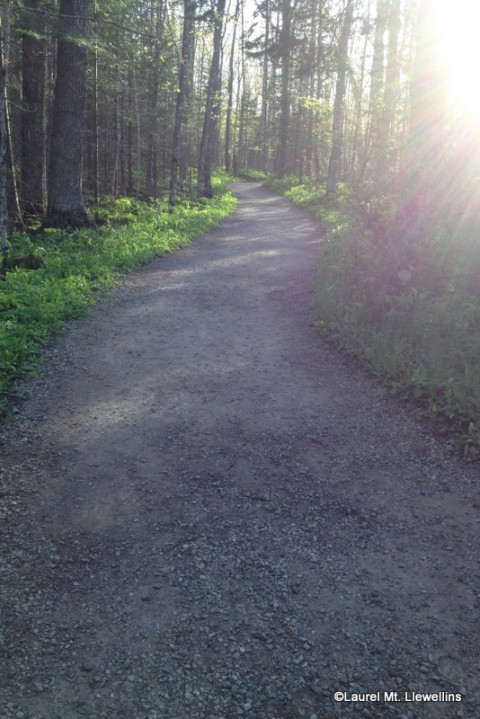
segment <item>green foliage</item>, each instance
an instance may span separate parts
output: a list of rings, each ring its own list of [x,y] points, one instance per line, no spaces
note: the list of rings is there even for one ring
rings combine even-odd
[[[246,168],[241,170],[236,173],[236,177],[243,180],[250,181],[266,181],[269,177],[268,173],[263,171]]]
[[[281,194],[284,194],[292,188],[299,185],[298,179],[292,175],[290,176],[286,176],[279,178],[270,178],[266,184],[271,189]]]
[[[321,219],[327,231],[320,253],[315,285],[314,310],[318,325],[343,348],[362,359],[375,372],[387,379],[395,392],[403,397],[416,399],[432,419],[447,420],[455,428],[464,451],[472,456],[477,454],[480,443],[480,313],[480,251],[476,233],[466,238],[464,230],[460,236],[438,222],[426,227],[421,241],[415,248],[415,267],[404,267],[407,281],[401,282],[397,270],[402,267],[401,247],[389,248],[384,239],[385,230],[392,223],[393,209],[388,197],[351,199],[345,191],[337,200],[325,200],[322,188],[314,190],[304,185],[291,186],[283,193]]]
[[[20,254],[32,252],[42,257],[44,265],[34,272],[20,267],[9,273],[0,284],[0,401],[12,381],[33,370],[39,361],[41,346],[72,317],[81,316],[95,301],[98,292],[104,292],[113,285],[120,275],[157,256],[179,247],[213,226],[235,209],[235,199],[217,177],[214,181],[215,198],[207,201],[191,199],[178,205],[173,213],[169,213],[167,204],[159,201],[148,205],[128,198],[108,199],[103,210],[108,223],[97,230],[85,229],[70,232],[50,230],[41,235],[17,234],[12,241],[14,252]]]
[[[295,176],[285,176],[287,177],[272,179],[266,183],[273,190],[282,194],[294,203],[308,211],[324,224],[330,235],[339,235],[350,230],[353,224],[353,216],[350,205],[350,196],[347,186],[339,184],[336,197],[326,197],[326,184],[317,185],[312,182],[300,184]]]

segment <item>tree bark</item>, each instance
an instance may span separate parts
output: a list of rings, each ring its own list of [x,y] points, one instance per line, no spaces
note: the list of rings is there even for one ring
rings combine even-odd
[[[232,37],[232,43],[230,52],[228,81],[227,86],[227,105],[225,127],[225,147],[224,151],[225,157],[225,168],[227,172],[232,172],[232,123],[233,101],[234,75],[234,67],[236,44],[236,33],[240,9],[240,0],[237,0],[234,18],[234,25]]]
[[[177,201],[179,168],[181,160],[182,145],[184,145],[182,136],[186,118],[186,114],[191,88],[189,70],[193,59],[194,41],[193,29],[194,29],[196,4],[194,0],[184,0],[184,14],[182,43],[176,104],[175,120],[174,124],[170,168],[169,202],[170,209],[174,207]]]
[[[369,144],[371,148],[371,159],[374,178],[381,181],[383,177],[386,160],[386,138],[383,131],[383,123],[385,116],[385,54],[386,50],[385,43],[385,36],[389,11],[390,0],[377,0],[374,49],[371,72],[370,111],[370,133]]]
[[[269,52],[271,28],[271,17],[270,0],[265,0],[265,31],[264,50],[262,62],[262,82],[261,115],[261,136],[262,158],[262,170],[266,172],[269,167],[269,130],[268,115],[269,103],[268,99],[269,79]]]
[[[292,40],[291,36],[292,8],[290,0],[282,0],[281,12],[282,20],[282,24],[280,32],[280,42],[281,64],[282,71],[281,78],[280,119],[279,134],[279,148],[277,162],[277,175],[282,176],[286,175],[290,169],[289,165],[288,148],[290,121],[290,80],[291,46]]]
[[[401,25],[401,19],[400,4],[391,0],[388,22],[389,39],[388,42],[388,57],[386,71],[386,77],[384,101],[384,113],[382,119],[382,130],[384,137],[384,144],[391,172],[397,169],[398,159],[398,153],[397,146],[392,146],[392,138],[394,138],[395,124],[395,120],[398,110],[400,79],[399,40]]]
[[[98,207],[100,198],[99,181],[99,139],[98,98],[98,45],[97,28],[95,22],[95,43],[94,48],[92,73],[93,77],[92,110],[92,130],[91,145],[92,167],[92,182],[95,206]],[[97,11],[97,2],[95,0],[94,9],[95,15]]]
[[[81,177],[82,161],[82,142],[86,85],[87,50],[81,43],[86,34],[88,7],[88,0],[60,0],[59,15],[59,36],[57,58],[57,75],[55,88],[51,159],[48,181],[48,207],[43,226],[52,227],[76,227],[88,225],[89,221],[83,201]]]
[[[7,71],[9,62],[10,34],[11,24],[11,4],[7,0],[4,13],[4,21],[2,24],[2,17],[0,12],[0,241],[2,257],[2,261],[0,269],[0,276],[4,276],[7,269],[8,250],[7,237],[7,177],[8,173],[7,154],[7,137],[6,104]]]
[[[334,106],[332,128],[332,144],[327,177],[327,195],[336,194],[338,169],[341,157],[343,144],[343,133],[344,101],[346,89],[346,81],[348,58],[348,44],[353,18],[354,0],[347,0],[347,4],[338,47],[338,66]]]
[[[27,29],[32,31],[35,35],[28,33],[22,36],[22,123],[21,176],[21,203],[24,215],[43,216],[46,203],[46,121],[45,104],[46,40],[42,37],[45,31],[45,21],[40,11],[43,5],[43,0],[25,0],[25,8],[31,12],[26,13]]]
[[[161,50],[161,44],[163,36],[164,24],[164,11],[163,2],[159,2],[155,0],[155,8],[152,4],[152,12],[155,16],[155,37],[153,41],[151,66],[152,70],[151,83],[149,95],[149,109],[148,128],[146,173],[145,184],[147,195],[151,197],[158,197],[158,146],[159,124],[158,120],[159,108],[159,102]]]
[[[218,0],[214,18],[214,29],[213,52],[209,76],[205,111],[203,129],[200,147],[198,169],[198,194],[202,197],[212,197],[213,193],[211,178],[216,138],[218,126],[218,120],[220,81],[221,53],[223,22],[226,4],[225,0]]]

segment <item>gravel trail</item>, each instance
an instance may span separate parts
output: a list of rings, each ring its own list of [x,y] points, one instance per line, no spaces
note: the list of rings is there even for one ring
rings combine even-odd
[[[480,718],[480,665],[479,468],[453,455],[373,378],[324,343],[314,327],[310,306],[311,285],[321,234],[313,219],[255,183],[233,185],[240,202],[236,213],[190,246],[154,261],[130,276],[84,319],[76,321],[49,346],[41,373],[23,385],[28,397],[17,410],[17,420],[1,428],[0,509],[0,718],[6,719],[318,719],[364,717],[403,719]]]

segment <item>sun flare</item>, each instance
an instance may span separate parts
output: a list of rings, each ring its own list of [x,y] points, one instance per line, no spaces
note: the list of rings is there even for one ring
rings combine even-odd
[[[463,116],[467,119],[480,122],[480,86],[479,82],[480,64],[480,44],[478,32],[480,25],[480,4],[475,0],[438,0],[438,26],[442,59],[445,65],[448,76],[449,96],[455,114]]]

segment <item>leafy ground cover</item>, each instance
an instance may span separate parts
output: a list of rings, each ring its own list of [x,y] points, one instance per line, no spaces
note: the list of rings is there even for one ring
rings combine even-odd
[[[106,220],[105,225],[94,229],[83,229],[68,233],[64,231],[47,231],[41,234],[21,234],[11,237],[11,251],[16,254],[32,253],[42,258],[43,266],[33,271],[20,267],[8,273],[0,285],[0,410],[11,391],[12,382],[26,373],[34,371],[40,360],[40,349],[53,333],[61,329],[68,319],[82,315],[96,300],[100,293],[107,291],[122,275],[154,257],[185,244],[209,229],[234,210],[236,200],[222,181],[217,178],[214,198],[210,200],[183,199],[173,213],[169,213],[166,202],[141,203],[129,198],[108,199],[101,211]]]
[[[241,180],[252,181],[265,181],[269,178],[269,174],[263,171],[246,168],[239,170],[236,174],[235,172],[235,177]]]
[[[472,216],[450,225],[439,222],[429,225],[415,248],[415,262],[411,264],[394,249],[387,252],[382,249],[382,221],[374,229],[368,217],[377,219],[382,211],[387,215],[387,200],[380,198],[374,202],[351,197],[345,188],[341,188],[337,198],[325,198],[325,187],[301,185],[293,178],[270,181],[270,186],[314,214],[325,225],[326,237],[321,249],[315,283],[314,311],[318,326],[339,345],[362,360],[371,370],[387,379],[394,392],[403,397],[415,399],[424,412],[444,426],[453,428],[457,442],[469,458],[479,456],[480,436],[480,253],[478,222]]]

